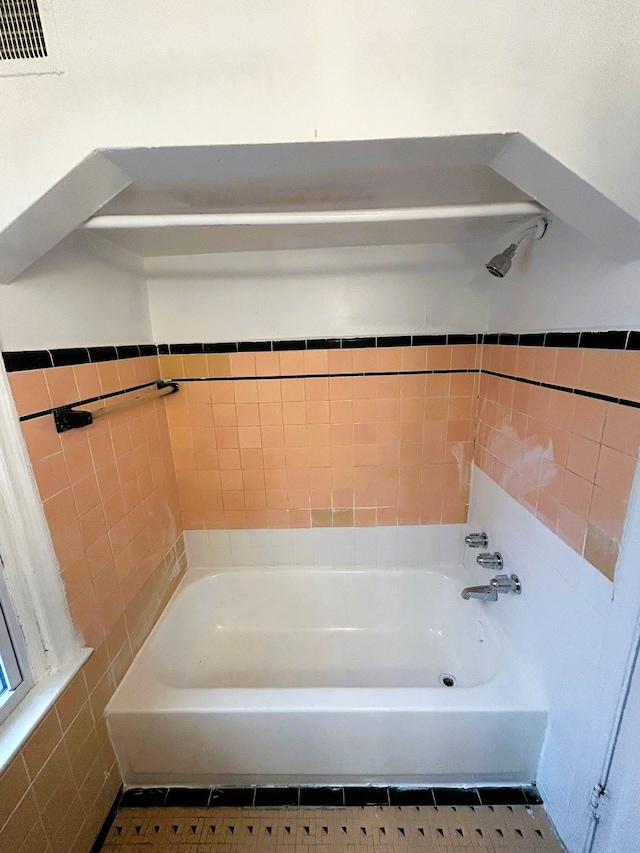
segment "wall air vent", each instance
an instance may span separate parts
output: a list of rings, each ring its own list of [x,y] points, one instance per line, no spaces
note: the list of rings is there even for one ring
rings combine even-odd
[[[0,59],[5,60],[34,58],[47,56],[47,49],[40,14],[36,0],[0,0]]]
[[[31,74],[58,73],[62,71],[51,11],[47,4],[47,0],[0,0],[0,75],[5,76]]]

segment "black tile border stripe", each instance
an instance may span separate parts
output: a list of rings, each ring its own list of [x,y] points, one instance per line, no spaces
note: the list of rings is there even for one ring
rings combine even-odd
[[[277,374],[213,377],[185,377],[173,379],[165,379],[161,381],[172,382],[221,382],[274,380],[281,379],[288,380],[293,379],[352,378],[390,376],[436,375],[445,374],[477,374],[482,371],[478,368],[451,368],[451,369],[400,371],[374,371],[331,373]]]
[[[255,381],[259,380],[333,378],[392,376],[479,373],[479,369],[471,368],[469,369],[453,369],[414,371],[399,371],[325,374],[305,374],[223,377],[183,377],[175,379],[167,379],[163,378],[117,391],[73,402],[20,416],[20,422],[50,415],[57,411],[61,411],[119,396],[155,385],[159,382],[169,383],[174,382],[230,382]]]
[[[324,338],[288,339],[253,341],[158,344],[158,353],[179,355],[199,353],[273,352],[336,349],[380,348],[448,345],[474,345],[483,342],[484,333],[472,333],[464,334],[435,334],[431,335],[419,334],[364,336]]]
[[[584,390],[530,379],[497,372],[484,369],[478,371],[483,374],[506,379],[521,383],[577,395],[634,408],[640,408],[640,402]]]
[[[53,367],[53,361],[50,352],[45,350],[32,350],[28,351],[13,352],[9,351],[3,353],[4,361],[7,372],[13,372],[29,370],[42,369]]]
[[[517,333],[469,333],[389,335],[336,338],[285,339],[256,341],[214,342],[96,346],[42,350],[6,351],[3,356],[7,372],[11,372],[160,355],[227,354],[242,352],[273,352],[330,349],[345,349],[484,344],[490,345],[627,350],[640,350],[640,331],[628,330],[610,330],[604,331]]]
[[[351,378],[395,376],[476,374],[492,376],[530,385],[591,398],[632,408],[640,409],[640,402],[576,388],[549,383],[480,368],[456,368],[436,370],[394,371],[348,372],[341,373],[264,375],[230,377],[172,377],[153,381],[55,407],[20,416],[20,422],[50,415],[57,411],[65,410],[115,397],[156,385],[158,381],[171,382],[231,382],[277,380]]]
[[[372,786],[325,786],[258,786],[230,788],[133,788],[120,793],[116,799],[117,808],[148,808],[177,806],[191,808],[334,808],[376,806],[428,806],[539,805],[543,802],[535,786],[488,787]]]
[[[59,406],[20,416],[19,421],[26,421],[52,414],[56,411],[64,410],[115,397],[151,386],[156,385],[158,381],[167,382],[230,382],[307,379],[358,378],[367,377],[394,376],[476,374],[492,376],[538,387],[591,398],[632,408],[640,409],[640,402],[576,388],[549,383],[480,368],[452,369],[435,370],[354,372],[313,374],[297,374],[214,377],[177,377],[165,378],[130,387],[106,394],[84,399]]]
[[[600,400],[634,408],[640,408],[640,402],[576,388],[568,387],[492,371],[482,368],[469,368],[467,369],[452,369],[413,371],[400,371],[358,372],[314,374],[266,375],[231,377],[173,377],[163,381],[172,382],[210,382],[257,381],[281,379],[348,378],[387,376],[433,375],[452,374],[476,374],[493,376],[527,384]]]

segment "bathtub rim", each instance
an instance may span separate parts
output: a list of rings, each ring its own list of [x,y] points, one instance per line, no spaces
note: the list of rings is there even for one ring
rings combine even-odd
[[[243,574],[259,572],[299,572],[310,571],[333,574],[346,573],[430,573],[444,576],[462,584],[468,582],[470,574],[463,564],[435,564],[427,566],[376,566],[371,568],[359,566],[287,566],[277,565],[259,566],[195,567],[187,570],[159,618],[132,662],[105,709],[106,717],[143,710],[156,714],[183,712],[213,713],[306,711],[317,712],[410,711],[467,712],[471,709],[480,713],[515,712],[526,709],[548,713],[548,701],[534,672],[526,670],[524,661],[519,659],[513,645],[497,621],[490,620],[502,658],[499,673],[487,682],[464,688],[424,687],[179,687],[168,685],[159,678],[151,665],[149,652],[172,604],[182,592],[204,578],[227,574]],[[475,609],[500,606],[499,602],[469,602]]]

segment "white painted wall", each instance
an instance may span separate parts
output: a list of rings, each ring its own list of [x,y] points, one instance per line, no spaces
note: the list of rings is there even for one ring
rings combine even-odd
[[[547,233],[540,241],[527,240],[518,251],[509,274],[503,279],[493,279],[489,292],[489,330],[497,332],[517,332],[586,329],[627,329],[640,327],[640,262],[621,264],[604,255],[587,239],[556,218],[551,224]],[[495,244],[488,250],[487,261],[490,253],[504,250],[504,244]]]
[[[565,843],[574,842],[585,829],[585,812],[576,813],[571,793],[577,785],[576,774],[583,770],[583,753],[590,746],[585,741],[589,711],[595,707],[597,663],[604,644],[614,585],[554,534],[474,465],[468,530],[485,530],[489,537],[489,550],[501,551],[507,574],[516,573],[522,582],[522,595],[506,595],[486,604],[543,686],[549,702],[549,723],[537,780],[547,810]],[[478,584],[489,582],[490,573],[474,564],[477,551],[465,548],[465,562]],[[587,792],[595,779],[582,780]],[[579,848],[571,844],[572,853]]]
[[[152,341],[143,264],[141,259],[92,235],[74,233],[58,245],[10,285],[0,285],[0,349],[17,350],[147,343]]]
[[[631,683],[631,687],[609,779],[606,788],[606,798],[601,805],[602,812],[596,831],[594,853],[608,853],[608,851],[631,851],[637,846],[640,835],[640,811],[637,806],[637,782],[640,772],[640,758],[637,745],[640,735],[640,670],[636,664],[635,674]]]
[[[634,152],[640,133],[640,112],[636,108],[640,80],[639,9],[636,0],[577,3],[570,0],[496,0],[490,7],[465,0],[408,0],[392,4],[379,0],[275,0],[260,4],[246,0],[225,4],[197,0],[156,6],[97,0],[89,8],[80,0],[55,0],[54,6],[65,72],[61,75],[4,78],[0,91],[0,113],[9,130],[0,141],[0,226],[5,225],[92,150],[99,147],[143,146],[451,135],[520,130],[629,211],[640,212],[640,172]]]
[[[152,327],[156,342],[214,341],[476,331],[486,328],[490,277],[469,284],[479,261],[477,248],[452,245],[430,245],[239,253],[146,259]]]

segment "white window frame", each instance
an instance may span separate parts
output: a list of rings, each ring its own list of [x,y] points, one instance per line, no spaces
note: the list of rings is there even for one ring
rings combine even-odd
[[[22,641],[18,623],[11,609],[10,601],[3,575],[2,566],[2,557],[0,552],[0,669],[2,669],[3,680],[7,683],[7,688],[0,696],[0,724],[4,721],[13,711],[26,695],[33,685],[29,669],[26,663],[27,659],[26,650]]]
[[[3,362],[0,356],[0,551],[2,555],[0,593],[5,604],[4,610],[24,679],[22,693],[18,690],[17,706],[0,726],[0,769],[8,762],[55,699],[89,655],[91,650],[82,648],[74,631],[56,557]]]

